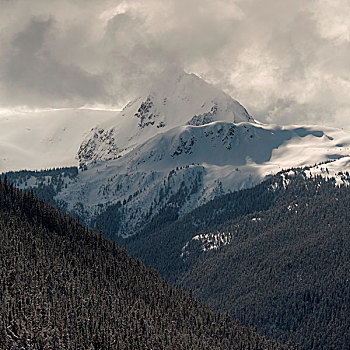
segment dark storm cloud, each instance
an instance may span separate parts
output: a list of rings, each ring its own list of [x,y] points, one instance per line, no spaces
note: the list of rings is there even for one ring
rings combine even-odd
[[[16,0],[10,1],[0,0],[0,104],[4,107],[23,105],[30,107],[54,107],[78,106],[88,104],[112,104],[121,105],[147,87],[152,80],[153,75],[170,65],[175,64],[198,74],[216,84],[241,102],[259,119],[270,122],[292,123],[309,122],[349,126],[350,100],[350,4],[348,0],[219,0],[135,0],[121,1],[99,0]]]
[[[32,105],[36,106],[47,105],[54,107],[61,105],[62,103],[79,104],[85,101],[89,101],[94,102],[100,99],[103,101],[107,95],[101,78],[88,73],[75,66],[66,65],[53,57],[50,51],[46,46],[46,42],[50,40],[50,34],[53,24],[53,20],[32,19],[28,26],[21,32],[16,35],[11,43],[11,48],[2,61],[2,83],[6,88],[6,101],[11,104]]]

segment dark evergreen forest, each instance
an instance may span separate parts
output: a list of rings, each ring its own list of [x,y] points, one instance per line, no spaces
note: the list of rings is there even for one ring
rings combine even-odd
[[[334,179],[326,180],[320,177],[306,178],[303,168],[283,171],[252,188],[220,196],[179,219],[176,200],[151,220],[147,226],[128,239],[114,238],[121,245],[125,245],[128,252],[142,260],[146,265],[157,269],[161,276],[175,284],[193,292],[195,296],[203,299],[216,309],[226,313],[246,326],[257,327],[258,331],[266,336],[275,338],[284,343],[300,344],[305,349],[348,349],[350,342],[350,296],[349,292],[350,266],[350,187],[337,186]],[[73,168],[68,171],[61,169],[51,170],[51,184],[45,183],[45,174],[37,174],[39,186],[34,191],[42,198],[49,200],[56,206],[61,206],[53,200],[57,186],[64,183],[67,176],[74,180],[77,170]],[[111,233],[118,223],[118,212],[112,208],[98,218],[99,226]],[[32,172],[9,173],[9,179],[20,185]],[[339,173],[343,180],[349,180],[349,173]],[[177,201],[187,197],[179,193]],[[210,244],[203,241],[203,237],[209,237]],[[215,241],[215,248],[209,246]]]
[[[251,189],[226,195],[204,205],[174,223],[158,226],[159,218],[143,232],[127,240],[126,244],[129,251],[160,271],[161,275],[179,285],[186,287],[218,309],[228,311],[231,316],[246,325],[256,326],[259,332],[285,342],[299,343],[305,349],[349,349],[350,337],[350,188],[345,186],[337,187],[334,180],[327,181],[320,177],[306,179],[302,169],[292,176],[280,174]],[[349,178],[348,174],[343,174],[344,178]]]
[[[275,341],[264,338],[251,329],[235,324],[228,315],[210,309],[198,299],[178,287],[174,287],[159,277],[155,270],[145,267],[141,261],[130,257],[125,249],[104,238],[102,234],[92,231],[45,202],[37,199],[32,191],[23,193],[5,181],[0,181],[0,265],[0,349],[25,349],[203,349],[283,349]]]

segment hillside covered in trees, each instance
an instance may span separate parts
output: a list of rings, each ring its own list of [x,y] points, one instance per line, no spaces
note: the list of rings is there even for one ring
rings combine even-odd
[[[256,326],[259,332],[285,342],[299,343],[305,349],[348,349],[350,342],[350,291],[349,287],[350,273],[350,187],[337,185],[332,179],[326,180],[321,177],[307,178],[303,170],[298,169],[275,176],[254,188],[219,197],[173,223],[161,226],[161,216],[142,233],[126,241],[127,249],[150,265],[156,267],[162,275],[174,282],[189,289],[218,309],[227,311],[235,319],[240,320],[243,324]],[[349,178],[349,174],[343,174],[345,184]]]
[[[326,349],[331,348],[348,349],[350,330],[349,311],[350,299],[347,287],[349,279],[349,256],[350,242],[347,234],[350,230],[347,210],[349,202],[350,189],[344,185],[350,183],[350,177],[347,172],[337,174],[337,179],[328,179],[318,176],[309,178],[311,169],[305,168],[284,171],[252,188],[220,196],[179,219],[177,205],[168,206],[152,219],[146,227],[128,239],[115,238],[120,245],[126,245],[127,251],[140,259],[147,265],[157,269],[161,276],[174,283],[192,291],[221,312],[228,312],[231,317],[247,326],[258,327],[258,331],[266,336],[275,338],[282,342],[300,343],[304,349]],[[64,187],[67,181],[74,181],[76,168],[52,170],[38,173],[21,172],[8,174],[9,179],[22,186],[34,176],[40,184],[33,189],[36,194],[64,210],[65,206],[52,199],[58,187]],[[113,212],[107,212],[105,217],[100,217],[99,225],[104,230],[118,223],[118,216]],[[327,164],[320,165],[324,173],[328,175]],[[179,199],[185,200],[185,193]]]
[[[124,249],[78,223],[44,202],[37,199],[32,192],[22,193],[6,181],[0,183],[0,254],[1,258],[0,283],[0,348],[5,349],[170,349],[282,349],[280,345],[259,335],[254,331],[235,324],[229,316],[212,310],[190,294],[162,280],[154,270],[145,267],[142,262],[129,256]]]

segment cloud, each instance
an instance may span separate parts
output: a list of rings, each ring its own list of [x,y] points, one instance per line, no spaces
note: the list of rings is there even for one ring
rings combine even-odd
[[[51,54],[49,49],[45,46],[52,34],[50,32],[53,26],[52,19],[44,20],[33,19],[25,29],[24,31],[17,34],[11,44],[11,49],[2,61],[2,82],[6,87],[4,93],[6,102],[11,104],[32,105],[41,105],[50,104],[50,107],[67,103],[75,105],[79,105],[87,100],[96,102],[100,99],[105,100],[106,94],[101,77],[95,76],[84,71],[77,66],[66,65],[64,62],[60,62]]]
[[[97,0],[16,0],[8,1],[0,0],[0,104],[7,107],[25,105],[32,107],[68,107],[89,104],[108,104],[121,105],[148,87],[156,74],[168,66],[176,64],[188,71],[196,73],[220,87],[244,104],[255,117],[263,121],[279,123],[318,123],[350,127],[349,113],[350,109],[350,72],[349,68],[350,50],[350,6],[347,0],[311,0],[307,2],[300,0],[190,0],[129,0],[125,1]]]

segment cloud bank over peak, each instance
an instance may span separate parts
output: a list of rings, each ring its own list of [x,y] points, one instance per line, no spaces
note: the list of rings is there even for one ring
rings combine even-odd
[[[101,104],[121,106],[151,85],[155,75],[169,66],[177,65],[189,72],[194,72],[239,100],[255,118],[268,122],[283,123],[314,123],[350,127],[350,3],[346,0],[311,0],[307,2],[299,0],[190,0],[135,0],[121,1],[99,0],[11,0],[0,0],[0,108],[15,108],[21,106],[32,108],[57,108]]]

